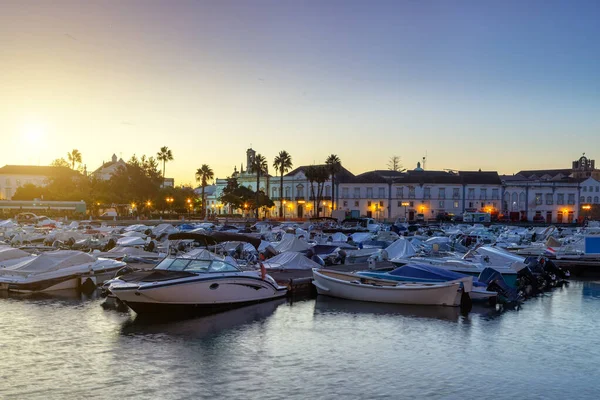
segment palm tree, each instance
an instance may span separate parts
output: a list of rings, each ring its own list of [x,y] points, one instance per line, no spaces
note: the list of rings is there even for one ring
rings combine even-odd
[[[292,159],[291,155],[284,150],[282,150],[276,157],[273,162],[273,166],[275,170],[280,172],[280,200],[280,217],[284,215],[283,212],[283,177],[284,173],[289,171],[292,167]]]
[[[68,159],[71,163],[72,170],[73,169],[74,169],[75,162],[80,164],[82,162],[82,158],[81,154],[77,149],[73,149],[70,153],[66,154],[68,155]]]
[[[260,154],[256,154],[254,158],[250,167],[250,172],[255,172],[257,177],[256,198],[256,205],[255,203],[256,208],[255,215],[258,220],[259,198],[259,194],[260,178],[261,174],[265,174],[268,173],[268,165],[265,157]]]
[[[214,178],[214,173],[210,166],[204,164],[195,172],[196,181],[201,183],[202,191],[201,195],[202,207],[202,212],[201,214],[205,219],[206,215],[205,187],[208,185],[208,181]]]
[[[174,159],[171,150],[166,146],[164,146],[160,148],[160,152],[157,153],[157,158],[158,160],[163,162],[163,185],[164,187],[165,172],[165,168],[166,162],[172,161]]]
[[[335,210],[335,202],[336,198],[335,193],[335,174],[341,170],[341,161],[337,155],[332,154],[327,157],[325,163],[330,174],[331,174],[332,186],[332,209]]]

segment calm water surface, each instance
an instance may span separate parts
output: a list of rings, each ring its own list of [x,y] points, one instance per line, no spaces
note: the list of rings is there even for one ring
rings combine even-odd
[[[266,303],[208,317],[175,322],[141,321],[134,314],[102,309],[103,299],[82,297],[71,294],[30,297],[0,295],[0,398],[150,398],[171,399],[202,398],[251,399],[312,398],[322,399],[433,398],[509,398],[598,399],[600,395],[600,281],[573,281],[569,286],[526,302],[521,309],[502,312],[482,307],[464,317],[453,308],[393,306],[354,302],[322,297],[290,304],[285,301]]]

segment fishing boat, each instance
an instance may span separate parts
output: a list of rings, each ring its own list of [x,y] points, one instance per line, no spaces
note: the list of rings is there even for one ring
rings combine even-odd
[[[464,278],[468,275],[458,273],[426,264],[408,264],[390,271],[383,272],[379,271],[361,271],[357,272],[358,275],[366,277],[406,282],[423,282],[432,283],[446,282]],[[473,286],[470,294],[472,301],[488,301],[495,303],[498,293],[494,291],[488,290],[488,285],[479,281],[473,277]]]
[[[285,296],[288,288],[277,285],[275,280],[264,271],[242,271],[226,260],[215,257],[204,257],[198,258],[181,255],[179,256],[170,256],[162,261],[152,270],[132,272],[116,278],[106,283],[105,288],[109,295],[113,295],[139,314],[209,314],[250,304],[267,301]]]
[[[473,280],[471,276],[448,282],[428,283],[402,282],[365,277],[352,273],[341,272],[325,269],[313,269],[313,282],[319,294],[354,300],[385,303],[427,305],[460,306],[462,301],[466,303],[470,301],[468,294],[471,290]]]

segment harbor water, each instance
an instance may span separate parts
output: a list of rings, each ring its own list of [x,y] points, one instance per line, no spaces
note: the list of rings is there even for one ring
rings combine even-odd
[[[520,309],[504,310],[476,307],[466,316],[454,308],[381,305],[321,297],[291,303],[285,300],[255,305],[207,317],[176,321],[140,320],[134,313],[102,308],[103,299],[68,293],[30,296],[2,294],[0,300],[0,399],[62,398],[251,399],[379,399],[383,398],[474,399],[488,398],[503,399],[597,399],[600,388],[600,281],[573,281],[566,286],[525,302]]]

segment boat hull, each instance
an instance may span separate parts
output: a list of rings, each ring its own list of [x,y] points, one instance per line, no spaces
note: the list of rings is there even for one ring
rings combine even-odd
[[[163,314],[174,313],[209,314],[250,304],[257,303],[283,297],[287,294],[287,288],[278,286],[271,280],[264,280],[259,277],[243,276],[230,276],[224,275],[210,278],[195,277],[145,283],[133,282],[111,284],[108,289],[120,300],[126,304],[138,314]]]
[[[460,306],[463,291],[461,282],[456,281],[436,284],[404,284],[400,283],[396,286],[378,286],[360,283],[360,276],[356,276],[356,280],[350,281],[334,278],[313,270],[314,284],[319,294],[354,300],[385,303],[400,304],[429,305]]]

